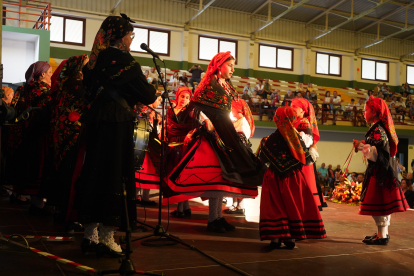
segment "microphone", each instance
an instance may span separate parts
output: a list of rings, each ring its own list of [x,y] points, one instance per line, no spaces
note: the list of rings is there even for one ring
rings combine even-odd
[[[158,56],[159,55],[155,53],[144,43],[143,42],[140,46],[141,49],[147,52],[153,56],[153,57],[158,59],[162,62],[164,62],[162,58]]]

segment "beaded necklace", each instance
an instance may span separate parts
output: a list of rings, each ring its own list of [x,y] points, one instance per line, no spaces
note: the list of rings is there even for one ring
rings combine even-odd
[[[220,78],[219,81],[219,83],[225,91],[227,95],[233,97],[231,98],[237,102],[239,100],[239,96],[238,94],[232,86],[227,83],[227,81],[222,82]]]

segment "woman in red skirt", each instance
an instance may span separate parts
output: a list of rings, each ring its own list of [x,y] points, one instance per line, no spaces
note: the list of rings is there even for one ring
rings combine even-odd
[[[389,110],[383,99],[370,97],[365,106],[365,112],[364,114],[366,122],[373,124],[366,134],[366,140],[359,142],[356,151],[360,150],[368,160],[368,166],[366,171],[361,193],[361,202],[359,212],[360,215],[371,215],[376,223],[378,230],[373,236],[366,236],[363,242],[367,244],[380,245],[387,245],[389,241],[388,228],[390,224],[390,215],[395,212],[402,212],[409,208],[399,183],[397,176],[397,165],[395,160],[395,156],[397,152],[398,139],[395,130],[393,121]]]
[[[266,171],[263,181],[262,188],[260,212],[260,232],[261,240],[271,240],[270,246],[272,249],[280,248],[282,240],[288,249],[293,249],[295,246],[295,240],[300,239],[313,238],[318,239],[326,237],[325,228],[319,211],[315,203],[313,196],[307,183],[307,179],[303,171],[303,167],[314,162],[312,157],[307,148],[306,143],[301,137],[294,126],[297,119],[297,115],[294,109],[290,107],[279,107],[276,112],[274,119],[278,129],[271,135],[262,139],[259,150],[259,157],[264,163],[268,163],[269,167]]]
[[[295,127],[299,133],[303,132],[305,135],[305,139],[310,140],[310,145],[315,145],[319,141],[320,137],[314,110],[312,106],[309,101],[303,98],[292,99],[292,106],[295,110],[298,116],[298,119],[295,125]],[[305,175],[307,182],[312,193],[315,201],[316,206],[318,206],[319,210],[322,211],[322,207],[328,207],[325,201],[320,188],[317,184],[315,173],[316,169],[314,163],[303,167],[303,171]],[[311,152],[317,153],[315,147]]]

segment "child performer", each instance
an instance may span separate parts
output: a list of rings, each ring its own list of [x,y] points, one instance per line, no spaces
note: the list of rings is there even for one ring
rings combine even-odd
[[[311,139],[310,144],[315,145],[319,141],[320,137],[314,110],[312,106],[309,101],[303,98],[292,99],[292,103],[291,107],[294,108],[298,116],[298,119],[294,127],[300,132],[305,132],[307,139]],[[314,197],[315,203],[318,207],[321,212],[323,207],[327,207],[327,205],[322,194],[320,187],[317,183],[315,175],[316,170],[314,164],[312,164],[303,167],[303,171],[307,179],[307,183]],[[315,148],[316,151],[316,145]]]
[[[366,141],[353,141],[358,143],[356,151],[360,150],[368,160],[368,164],[361,192],[361,202],[359,212],[360,215],[371,215],[376,223],[378,230],[374,235],[365,237],[363,243],[374,245],[387,245],[389,241],[388,228],[390,224],[390,215],[395,212],[402,212],[409,208],[398,181],[395,157],[397,150],[398,140],[390,112],[383,99],[370,97],[365,106],[365,111],[364,115],[367,123],[374,123],[365,135]]]
[[[248,138],[252,138],[255,130],[254,120],[250,109],[247,103],[242,99],[237,100],[239,101],[232,101],[232,111],[231,115],[235,129],[244,145],[251,151],[251,147],[252,145]],[[244,214],[244,207],[243,198],[233,197],[233,207],[223,211],[228,214]]]
[[[262,189],[260,211],[260,232],[261,240],[271,240],[270,247],[274,249],[280,248],[282,240],[288,249],[293,249],[295,246],[295,239],[300,239],[313,238],[318,239],[327,237],[322,219],[306,180],[303,167],[314,162],[317,154],[312,147],[308,150],[309,144],[303,132],[299,133],[294,126],[297,119],[297,115],[294,109],[290,107],[279,107],[276,112],[274,119],[278,129],[268,137],[263,138],[260,144],[258,155],[262,162],[269,164],[269,168],[266,170],[262,185]]]

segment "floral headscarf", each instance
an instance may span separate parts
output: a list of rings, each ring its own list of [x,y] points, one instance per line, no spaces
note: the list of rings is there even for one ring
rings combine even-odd
[[[279,107],[276,111],[274,118],[276,125],[278,130],[281,134],[289,147],[291,154],[299,161],[303,164],[306,164],[305,152],[302,146],[298,135],[295,129],[294,125],[297,119],[296,111],[291,107]]]
[[[206,86],[210,85],[211,81],[213,77],[213,73],[230,57],[232,56],[230,51],[226,51],[228,52],[221,52],[215,55],[211,61],[210,62],[206,72],[203,78],[197,87],[197,88],[194,94],[194,97],[197,97],[198,94],[203,92]]]
[[[133,30],[133,26],[129,22],[136,23],[131,20],[124,14],[121,13],[122,17],[118,16],[110,16],[105,19],[101,25],[100,29],[96,35],[93,45],[89,61],[87,67],[92,70],[95,66],[100,52],[108,48],[111,42],[119,39],[125,36],[129,32]]]
[[[313,143],[315,144],[319,141],[320,137],[318,128],[317,123],[317,121],[313,107],[308,100],[301,98],[297,98],[299,99],[294,99],[293,98],[291,107],[295,108],[298,107],[302,109],[305,113],[304,115],[308,120],[312,129],[313,137]]]
[[[38,61],[32,64],[31,64],[25,74],[26,83],[29,83],[34,77],[35,79],[38,78],[43,73],[47,72],[50,67],[51,67],[48,62],[44,61]]]
[[[255,129],[255,127],[253,117],[250,109],[247,103],[242,99],[240,99],[236,101],[232,101],[232,109],[236,111],[238,113],[242,113],[243,115],[246,119],[249,124],[251,132],[251,134],[249,138],[253,137]]]
[[[398,138],[396,134],[394,125],[392,117],[387,105],[384,100],[370,96],[366,104],[368,106],[376,113],[391,137],[390,144],[390,153],[391,157],[395,156],[397,152]]]

